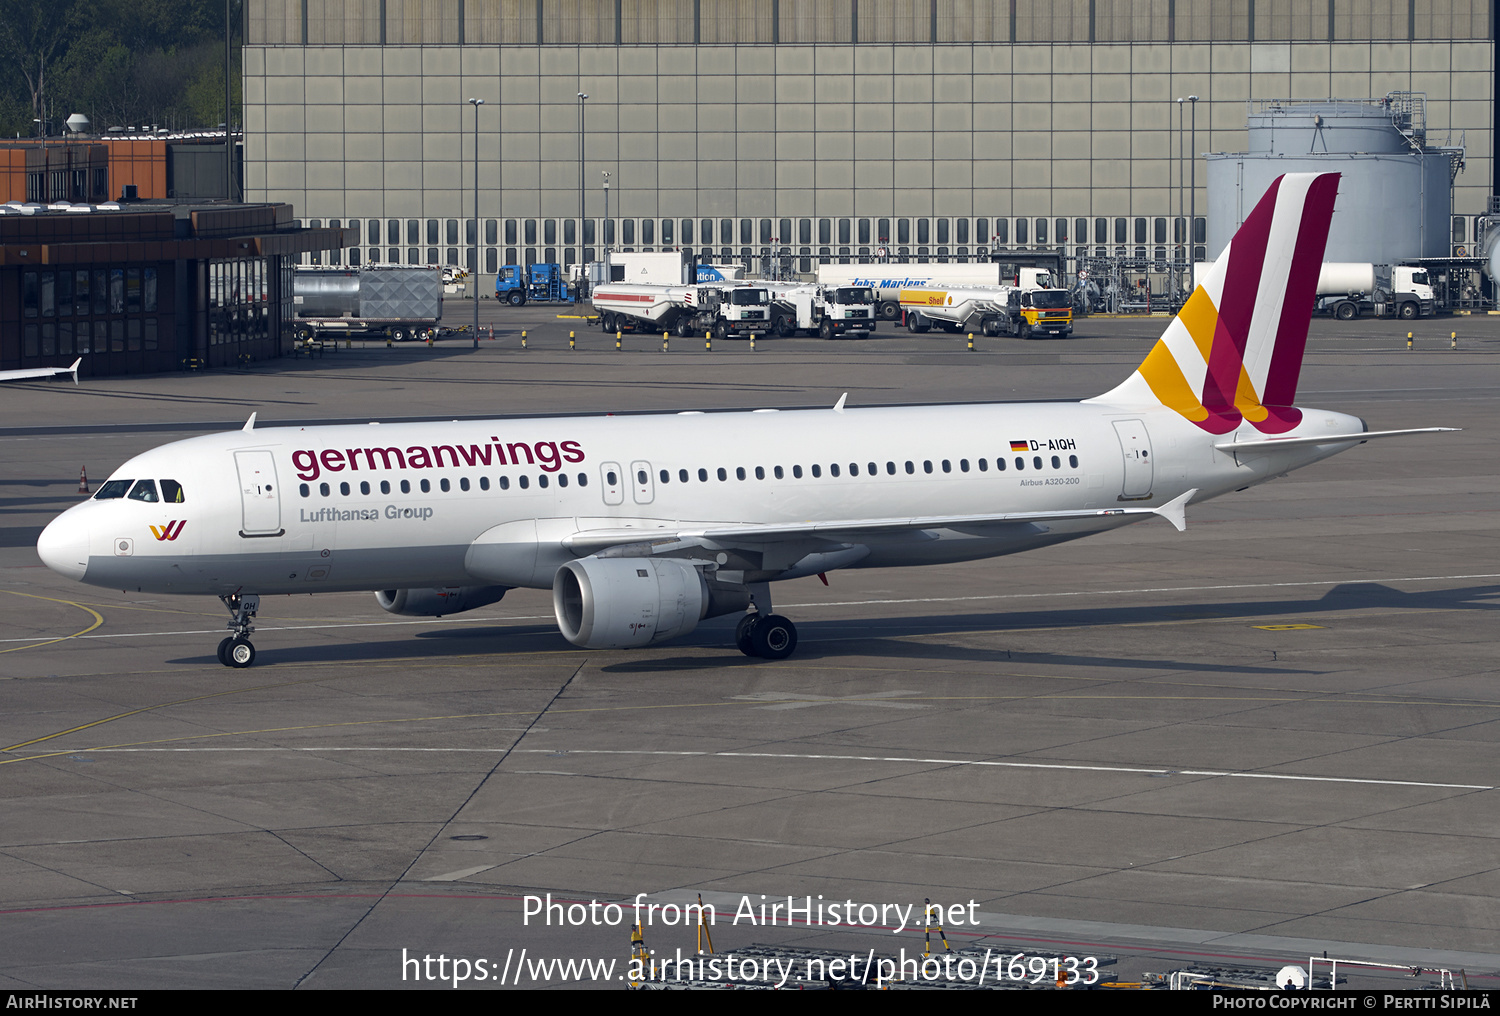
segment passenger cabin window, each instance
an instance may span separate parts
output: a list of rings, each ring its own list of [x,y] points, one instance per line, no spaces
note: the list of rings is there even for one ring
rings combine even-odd
[[[153,503],[159,500],[155,481],[147,479],[138,481],[128,495],[129,499]]]
[[[124,498],[134,481],[133,479],[118,479],[108,481],[100,487],[94,498],[100,500]]]

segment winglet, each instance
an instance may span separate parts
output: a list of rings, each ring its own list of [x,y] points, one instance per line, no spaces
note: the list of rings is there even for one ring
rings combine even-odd
[[[252,412],[246,422],[242,429],[244,431],[252,431],[256,422],[257,412]]]
[[[1185,507],[1198,492],[1198,488],[1194,488],[1187,491],[1165,504],[1153,509],[1154,513],[1166,519],[1180,532],[1185,531],[1186,526]]]
[[[74,363],[67,370],[67,372],[72,374],[75,385],[78,385],[78,371],[81,364],[81,357],[74,360]]]
[[[841,414],[844,412],[844,408],[848,393],[844,392],[833,407],[833,411]]]

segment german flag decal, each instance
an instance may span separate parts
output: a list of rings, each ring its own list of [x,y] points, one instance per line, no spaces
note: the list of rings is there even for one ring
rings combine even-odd
[[[1030,446],[1029,442],[1024,440],[1012,440],[1010,443],[1010,449],[1014,452],[1023,452],[1029,450]]]

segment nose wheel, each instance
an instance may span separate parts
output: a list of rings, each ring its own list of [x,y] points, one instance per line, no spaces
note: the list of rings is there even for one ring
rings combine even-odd
[[[236,668],[246,668],[253,664],[255,657],[255,650],[251,642],[247,638],[231,636],[222,640],[218,648],[218,660],[225,666]]]
[[[219,662],[225,666],[240,669],[249,667],[254,663],[256,651],[249,637],[254,630],[253,620],[258,610],[260,596],[253,594],[240,594],[236,593],[219,597],[233,617],[225,626],[234,633],[220,642],[217,653]]]

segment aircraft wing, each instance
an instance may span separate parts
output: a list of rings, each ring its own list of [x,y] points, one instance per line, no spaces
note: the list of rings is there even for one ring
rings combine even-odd
[[[623,544],[669,542],[693,544],[757,545],[809,538],[850,543],[876,536],[893,535],[931,529],[966,530],[1005,525],[1019,525],[1066,520],[1154,514],[1164,517],[1180,531],[1185,530],[1185,507],[1198,490],[1193,489],[1158,507],[1141,507],[871,519],[853,519],[763,524],[717,524],[675,527],[584,530],[562,540],[574,552],[589,553]]]
[[[81,362],[81,356],[69,367],[21,369],[17,370],[0,371],[0,381],[6,381],[50,377],[65,374],[72,374],[75,384],[77,384],[77,372]]]

